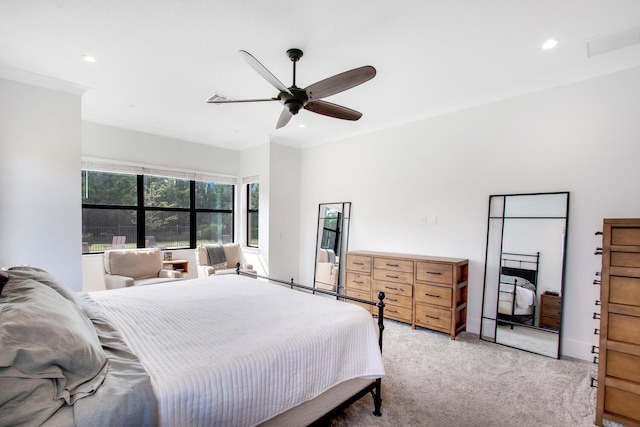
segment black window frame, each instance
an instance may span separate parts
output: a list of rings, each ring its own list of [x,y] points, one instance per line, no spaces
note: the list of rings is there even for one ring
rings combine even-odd
[[[251,226],[253,222],[250,220],[251,214],[256,214],[257,218],[259,218],[259,205],[254,209],[251,208],[252,204],[251,203],[252,190],[251,187],[254,183],[258,185],[258,196],[259,194],[259,181],[254,181],[246,184],[247,199],[246,200],[247,204],[246,231],[246,247],[259,248],[259,236],[258,239],[258,244],[254,246],[251,242]],[[257,229],[259,232],[259,222],[257,225]]]
[[[220,184],[229,185],[233,187],[231,194],[231,209],[196,208],[196,180],[189,180],[190,194],[189,208],[165,207],[145,207],[144,202],[144,176],[160,176],[158,175],[152,175],[136,174],[137,180],[137,205],[124,205],[92,204],[82,203],[82,209],[114,210],[131,211],[136,211],[136,248],[146,248],[145,217],[147,211],[178,212],[185,212],[189,213],[189,247],[177,247],[167,248],[167,250],[196,249],[197,245],[197,213],[219,213],[231,215],[231,242],[235,242],[235,215],[236,193],[235,184],[222,183]],[[91,172],[106,173],[102,171],[94,171],[83,168],[83,172]],[[95,251],[91,252],[84,252],[87,254],[95,254],[102,253],[105,251]],[[204,182],[216,182],[214,181],[201,181]]]

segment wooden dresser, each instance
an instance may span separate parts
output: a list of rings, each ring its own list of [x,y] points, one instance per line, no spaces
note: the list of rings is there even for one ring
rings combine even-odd
[[[602,260],[600,340],[596,411],[596,425],[602,425],[603,418],[625,425],[634,426],[640,425],[640,219],[604,219]]]
[[[418,326],[447,333],[454,339],[457,333],[466,328],[467,299],[468,260],[464,259],[363,251],[346,252],[346,266],[345,295],[376,301],[379,290],[385,292],[385,317],[410,324],[414,329]]]
[[[548,329],[559,330],[560,326],[562,299],[563,297],[544,293],[541,295],[540,308],[540,313],[539,326]]]

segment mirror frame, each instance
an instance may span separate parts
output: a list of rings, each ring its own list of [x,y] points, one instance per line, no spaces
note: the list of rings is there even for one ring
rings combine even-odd
[[[531,193],[493,195],[489,196],[487,228],[487,239],[485,251],[484,277],[481,321],[480,328],[480,339],[513,348],[558,359],[562,357],[562,337],[563,315],[565,303],[564,295],[568,237],[570,192]],[[505,254],[503,246],[505,235],[505,220],[510,219],[564,219],[564,233],[561,253],[562,257],[561,264],[560,289],[561,300],[559,328],[557,332],[546,328],[535,326],[535,311],[533,325],[517,324],[510,321],[498,320],[498,311],[499,295],[493,295],[499,291],[499,286],[489,290],[487,286],[489,278],[490,243],[492,236],[496,238],[494,245],[498,242],[497,237],[492,234],[492,221],[498,220],[499,234],[499,256],[498,260],[503,260]],[[498,340],[497,331],[498,323],[504,323],[521,326],[558,335],[557,349],[555,356],[507,344]],[[565,195],[564,216],[553,216],[535,215],[531,216],[519,215],[510,217],[506,215],[507,199],[511,197],[528,196],[551,196],[554,195]],[[487,303],[491,303],[494,298],[496,306],[495,317],[486,312]],[[501,215],[496,214],[492,201],[502,199]],[[536,279],[536,294],[538,298],[542,292]],[[499,278],[502,270],[502,261],[500,261],[498,267]],[[536,263],[535,273],[537,277],[539,271]],[[540,253],[538,252],[536,262],[539,262]],[[492,328],[492,336],[486,332],[491,332]],[[539,308],[539,299],[536,304]]]
[[[344,255],[348,248],[349,229],[351,213],[351,202],[335,202],[333,203],[320,203],[318,207],[317,237],[316,242],[316,250],[315,255],[313,288],[316,288],[318,273],[319,257],[324,231],[324,223],[326,218],[324,215],[327,207],[333,206],[340,207],[341,215],[337,225],[338,226],[339,238],[338,250],[335,254],[338,261],[338,272],[335,285],[335,289],[327,289],[342,295],[343,283]]]

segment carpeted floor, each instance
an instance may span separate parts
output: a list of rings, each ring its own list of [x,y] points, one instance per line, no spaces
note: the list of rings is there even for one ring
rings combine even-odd
[[[590,387],[590,377],[596,375],[597,365],[585,362],[552,359],[480,340],[476,335],[462,332],[454,342],[447,335],[423,329],[412,330],[409,325],[385,320],[383,355],[387,374],[383,382],[382,417],[372,416],[373,404],[371,396],[365,396],[330,421],[331,427],[408,426],[474,426],[594,426],[596,389]]]

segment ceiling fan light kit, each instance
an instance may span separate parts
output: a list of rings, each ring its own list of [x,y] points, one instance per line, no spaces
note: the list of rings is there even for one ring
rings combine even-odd
[[[276,125],[277,129],[284,127],[290,120],[296,114],[302,109],[330,117],[346,120],[354,121],[362,117],[362,113],[343,106],[323,101],[321,99],[341,92],[361,84],[375,77],[376,71],[373,66],[364,66],[341,73],[315,83],[305,88],[299,88],[296,84],[296,64],[303,55],[303,50],[292,48],[285,52],[293,63],[293,86],[287,87],[278,80],[273,74],[248,52],[241,50],[239,52],[243,59],[268,82],[279,91],[277,98],[237,100],[216,94],[207,99],[207,103],[220,104],[249,102],[280,101],[284,107]]]

